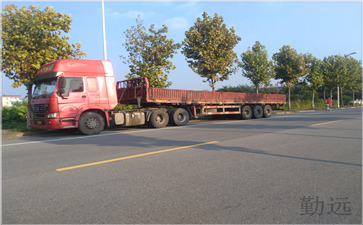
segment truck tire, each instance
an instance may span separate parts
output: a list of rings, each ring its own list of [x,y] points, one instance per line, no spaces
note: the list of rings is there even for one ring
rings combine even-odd
[[[98,134],[103,130],[105,126],[105,122],[103,116],[100,115],[100,114],[93,112],[87,112],[83,114],[82,114],[78,122],[78,128],[80,131],[82,133],[86,135],[93,135]]]
[[[169,114],[169,121],[171,125],[178,126],[182,126],[186,125],[189,121],[189,114],[187,110],[183,108],[175,108],[171,110]]]
[[[148,123],[148,126],[152,128],[160,128],[164,127],[168,124],[169,120],[169,118],[168,114],[165,110],[159,109],[155,110],[151,113],[150,119]]]
[[[272,113],[272,109],[271,105],[265,105],[263,108],[263,117],[266,118],[267,118],[271,117]]]
[[[262,106],[258,105],[257,105],[253,107],[253,117],[254,119],[258,119],[262,117],[263,115],[263,110]]]
[[[247,105],[242,107],[242,111],[241,113],[242,119],[247,120],[251,118],[253,113],[252,114],[252,110],[250,106]]]

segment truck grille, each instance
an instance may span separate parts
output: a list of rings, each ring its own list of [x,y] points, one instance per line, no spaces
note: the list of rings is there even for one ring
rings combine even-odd
[[[37,118],[44,118],[45,116],[45,114],[34,114],[34,117]]]
[[[46,112],[46,108],[45,104],[34,104],[33,107],[33,111],[36,113],[42,113]]]

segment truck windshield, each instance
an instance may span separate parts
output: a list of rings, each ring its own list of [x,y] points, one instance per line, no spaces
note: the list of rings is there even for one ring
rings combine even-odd
[[[35,87],[33,95],[33,98],[44,97],[51,96],[49,95],[53,94],[57,80],[57,78],[52,78],[48,79],[40,80],[35,83]]]

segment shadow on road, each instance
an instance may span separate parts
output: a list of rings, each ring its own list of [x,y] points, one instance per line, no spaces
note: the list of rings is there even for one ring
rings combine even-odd
[[[137,128],[130,128],[110,129],[97,136],[88,136],[80,135],[77,130],[69,130],[52,133],[47,135],[27,136],[20,138],[21,141],[38,141],[56,145],[61,148],[62,145],[71,145],[75,148],[65,148],[61,150],[70,153],[79,145],[90,146],[78,151],[87,152],[101,152],[110,146],[119,148],[106,149],[116,154],[120,153],[123,156],[143,153],[144,152],[168,149],[185,146],[195,145],[203,143],[203,141],[195,141],[188,140],[183,135],[195,136],[196,137],[200,134],[210,134],[216,136],[219,132],[230,133],[230,139],[238,139],[249,136],[270,133],[276,133],[279,135],[309,136],[313,137],[338,138],[350,139],[354,141],[362,140],[357,134],[355,137],[333,136],[326,135],[322,132],[318,134],[303,134],[288,132],[292,129],[309,129],[313,130],[326,129],[336,129],[310,125],[314,124],[337,120],[342,120],[342,116],[336,116],[330,113],[327,117],[280,117],[268,119],[252,120],[233,123],[233,120],[223,120],[224,122],[196,124],[178,129],[162,129],[154,130],[141,127]],[[213,151],[223,150],[234,151],[243,153],[263,155],[288,159],[294,159],[311,161],[323,163],[331,163],[345,165],[362,167],[362,164],[346,162],[296,156],[292,155],[278,154],[262,150],[258,150],[241,147],[230,147],[217,144],[210,144],[195,147],[199,149]],[[343,120],[356,120],[360,122],[362,121],[356,118],[359,112],[346,116]],[[221,139],[221,137],[216,141],[225,141],[227,138]],[[362,130],[357,130],[360,135],[361,137]],[[174,135],[169,135],[172,131]],[[55,136],[60,140],[54,139]]]

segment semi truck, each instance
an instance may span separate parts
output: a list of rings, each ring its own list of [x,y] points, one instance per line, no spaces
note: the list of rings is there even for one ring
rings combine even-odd
[[[128,127],[145,125],[152,128],[161,128],[168,125],[177,126],[182,126],[187,124],[191,118],[197,118],[202,115],[237,115],[238,118],[247,120],[253,118],[270,117],[273,109],[280,109],[286,102],[286,96],[281,94],[243,93],[181,90],[149,87],[148,78],[139,78],[115,82],[112,65],[109,60],[87,60],[65,59],[56,61],[43,65],[34,76],[35,87],[31,101],[31,109],[32,113],[31,124],[32,128],[47,129],[63,129],[78,128],[81,133],[88,135],[98,134],[107,127]],[[114,110],[118,104],[125,105],[133,105],[132,109],[126,110]]]

